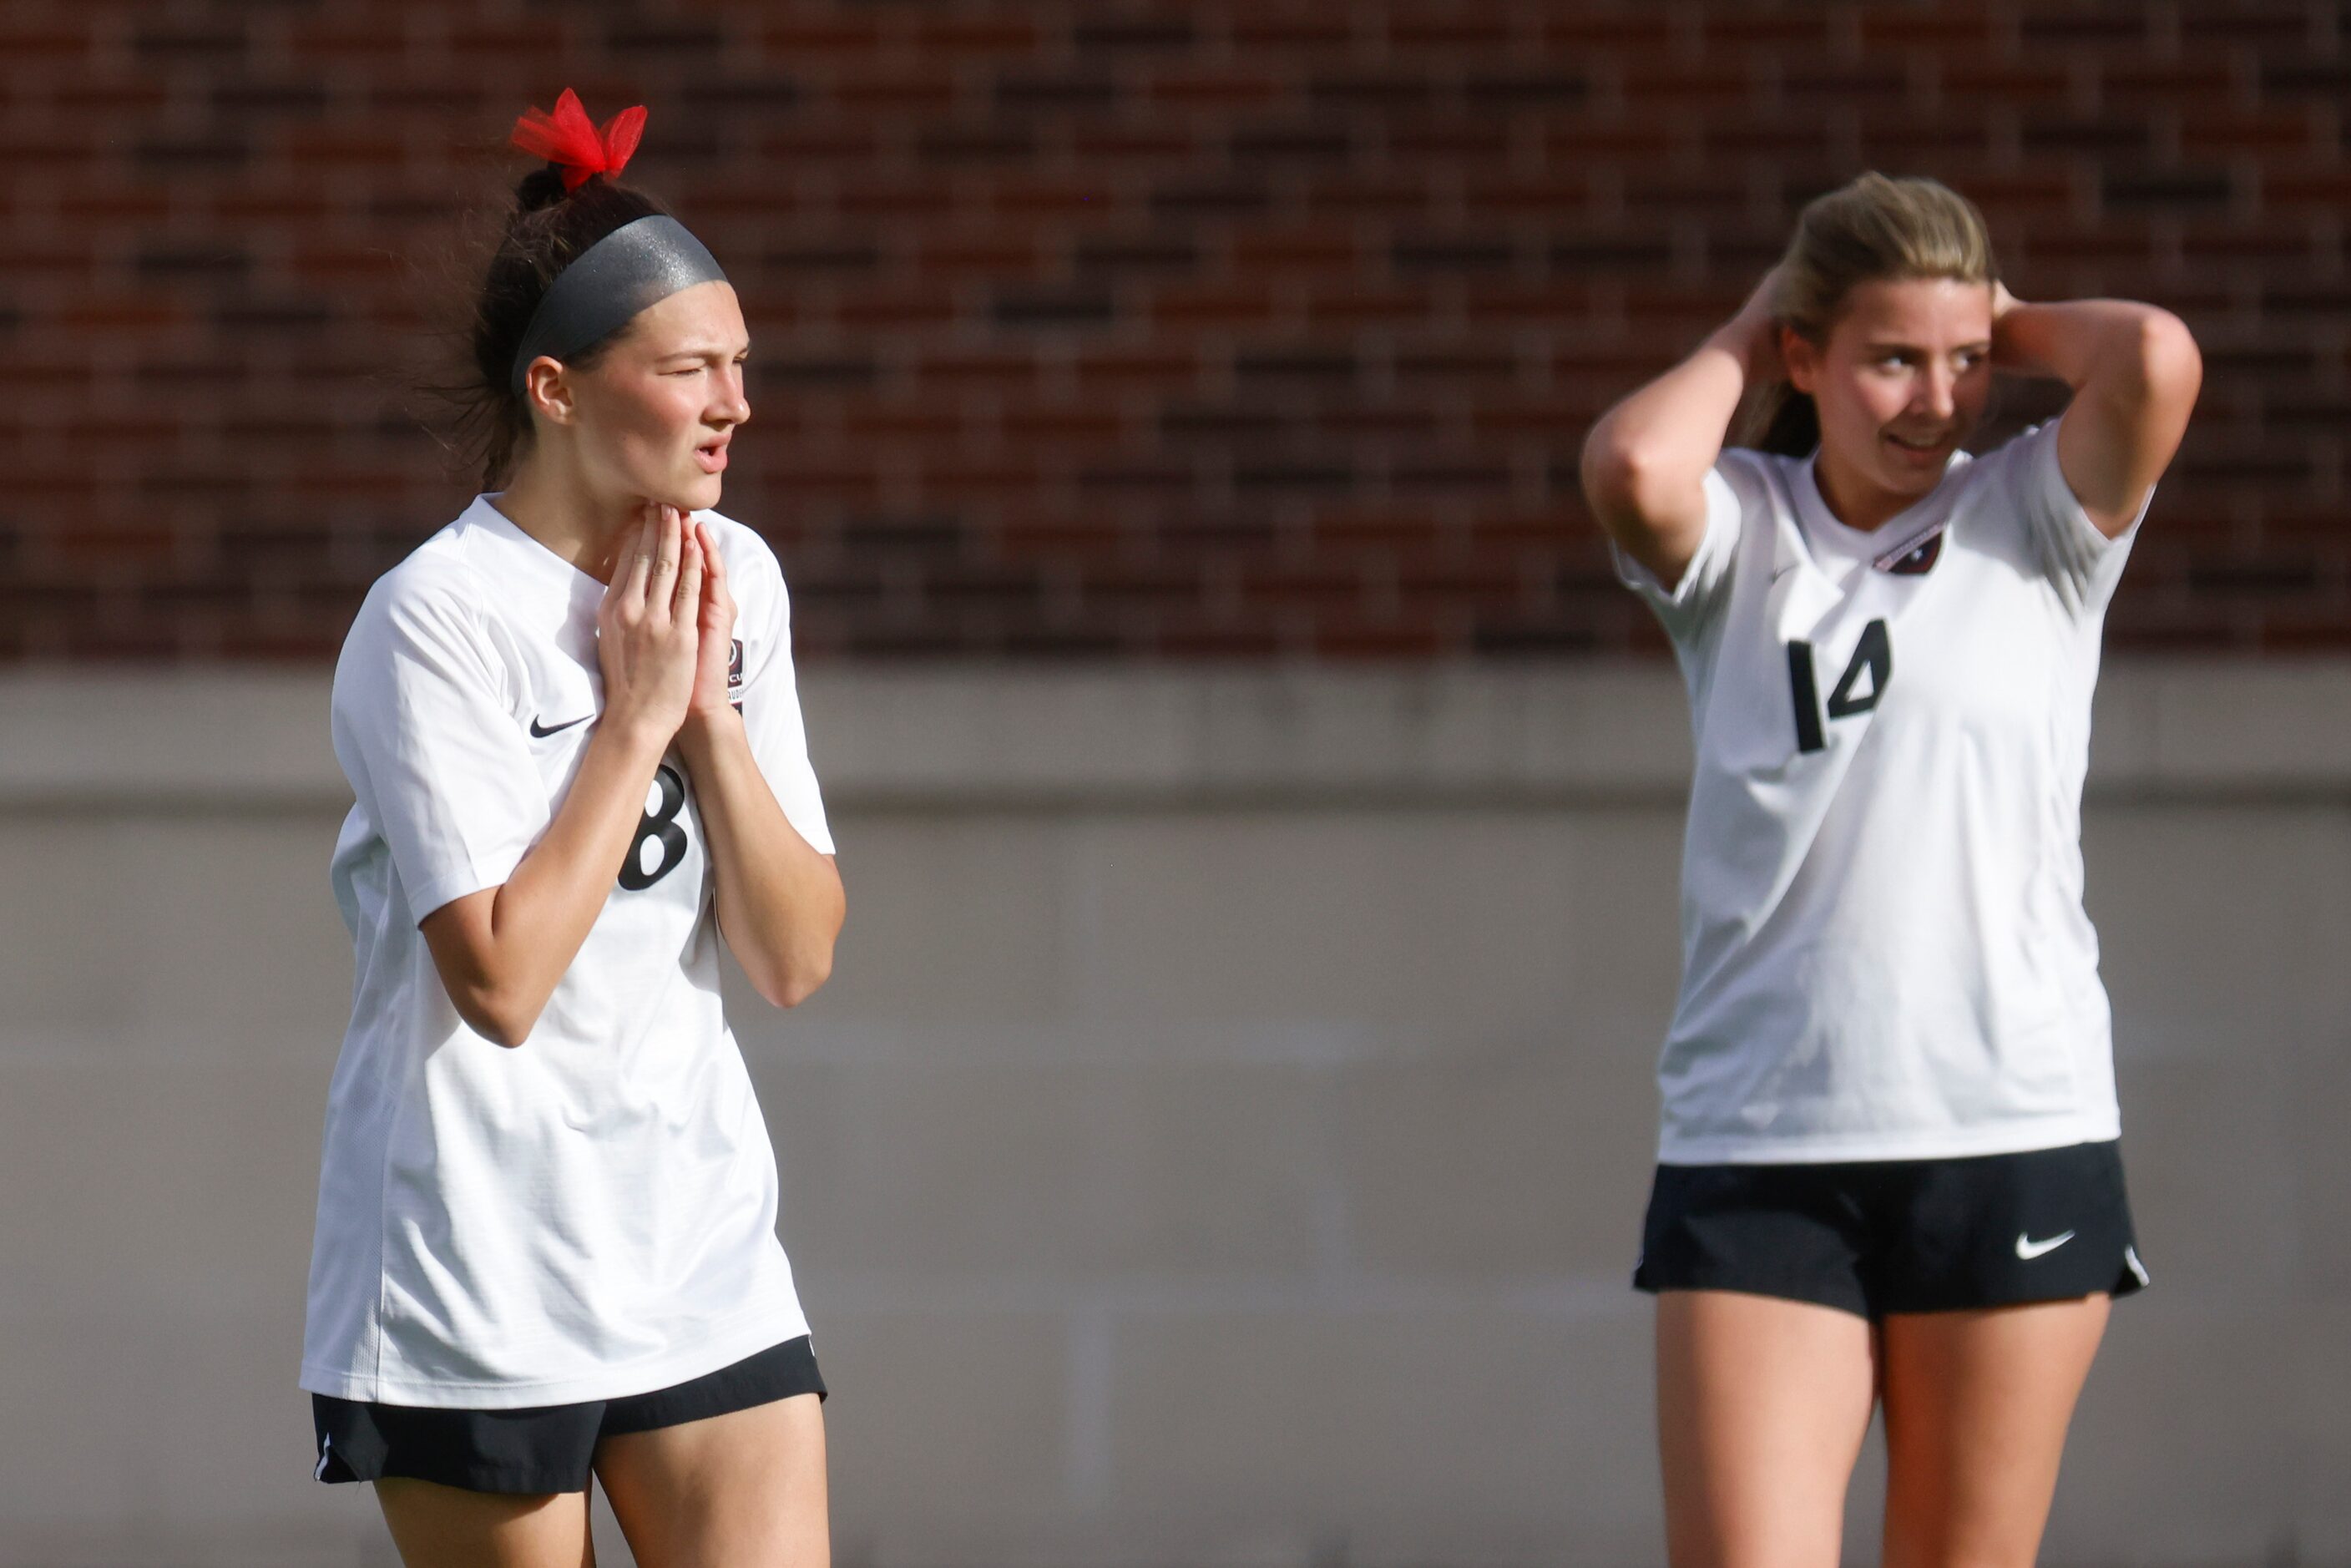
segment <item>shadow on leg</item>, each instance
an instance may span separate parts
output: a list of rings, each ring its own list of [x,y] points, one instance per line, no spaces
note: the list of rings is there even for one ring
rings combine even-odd
[[[2079,1300],[1991,1309],[1887,1316],[1882,1326],[1888,1470],[1884,1568],[2028,1568],[2034,1562],[2053,1496],[2068,1425],[2106,1323],[2110,1299],[2099,1295]]]
[[[809,1393],[696,1422],[606,1437],[597,1448],[596,1472],[641,1568],[830,1568],[829,1527],[823,1420],[819,1397]]]
[[[517,1495],[477,1492],[411,1479],[386,1479],[373,1483],[377,1498],[403,1563],[410,1568],[595,1568],[586,1492]]]

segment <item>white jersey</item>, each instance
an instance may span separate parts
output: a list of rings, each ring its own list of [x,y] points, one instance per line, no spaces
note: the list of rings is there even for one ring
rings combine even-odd
[[[1683,981],[1661,1062],[1665,1164],[1881,1161],[2015,1152],[2118,1136],[2109,1011],[2084,900],[2079,813],[2103,617],[2137,526],[2111,541],[2093,526],[2060,473],[2053,422],[1976,459],[1958,455],[1932,493],[1870,534],[1844,528],[1822,502],[1810,461],[1729,450],[1707,477],[1704,541],[1673,592],[1622,558],[1623,577],[1649,600],[1672,638],[1690,695],[1697,754],[1682,871]]]
[[[674,753],[663,762],[618,883],[525,1043],[507,1050],[473,1032],[455,1012],[417,926],[452,899],[503,883],[552,821],[603,705],[595,619],[605,586],[537,543],[483,497],[373,586],[345,641],[333,683],[332,741],[357,799],[336,847],[330,879],[356,947],[354,1005],[328,1104],[301,1386],[335,1396],[412,1406],[494,1408],[570,1403],[653,1390],[694,1378],[808,1332],[776,1226],[776,1162],[743,1059],[722,1013],[712,880],[691,779]],[[785,588],[775,558],[753,530],[708,512],[737,597],[738,700],[757,760],[792,826],[819,852],[832,850],[797,701]]]

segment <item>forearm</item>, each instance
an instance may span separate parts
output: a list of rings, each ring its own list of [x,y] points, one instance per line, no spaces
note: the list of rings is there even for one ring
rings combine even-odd
[[[2059,378],[2074,389],[2074,398],[2059,436],[2058,457],[2066,479],[2095,526],[2110,535],[2127,526],[2178,448],[2200,386],[2201,356],[2183,322],[2160,308],[2124,300],[2098,299],[2044,304],[2012,303],[2002,300],[1994,325],[1994,364],[2001,369]]]
[[[510,1047],[523,1042],[577,954],[611,894],[643,813],[662,748],[657,737],[597,721],[573,780],[546,832],[501,886],[457,902],[427,918],[424,930],[439,971],[460,1013],[477,1032]]]
[[[721,930],[746,973],[763,996],[779,1007],[791,1007],[814,992],[827,978],[846,906],[841,881],[831,860],[812,848],[790,824],[757,763],[739,714],[722,708],[711,715],[690,716],[678,739],[679,751],[693,779],[716,881],[716,906]]]
[[[2155,357],[2149,350],[2168,329],[2178,326],[2176,318],[2156,307],[2120,299],[2087,299],[2058,302],[2010,305],[1996,319],[1993,336],[1995,364],[2004,370],[2054,378],[2080,392],[2095,382],[2128,388],[2145,382]]]

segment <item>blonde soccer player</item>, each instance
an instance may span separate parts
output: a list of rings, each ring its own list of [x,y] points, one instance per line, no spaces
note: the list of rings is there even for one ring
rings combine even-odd
[[[1688,358],[1612,408],[1587,438],[1583,486],[1623,571],[1668,632],[1688,689],[1697,756],[1682,867],[1683,979],[1661,1061],[1663,1129],[1635,1285],[1656,1295],[1657,1391],[1669,1554],[1677,1568],[1827,1568],[1838,1561],[1844,1495],[1874,1407],[1882,1401],[1890,1458],[1883,1553],[1888,1567],[2030,1565],[2052,1501],[2065,1431],[2115,1299],[2146,1284],[2125,1192],[2107,1003],[2084,899],[2079,815],[2103,620],[2155,486],[2179,443],[2200,381],[2199,352],[2179,320],[2156,307],[2112,299],[2025,304],[2003,288],[1977,210],[1940,183],[1870,174],[1809,204],[1784,256],[1742,309]],[[2059,378],[2073,389],[2064,414],[1978,456],[1962,451],[2000,371]],[[1762,405],[1761,450],[1728,444],[1735,416]]]

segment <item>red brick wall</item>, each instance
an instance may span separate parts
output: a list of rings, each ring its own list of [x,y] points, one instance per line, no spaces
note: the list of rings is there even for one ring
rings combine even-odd
[[[2208,353],[2205,403],[2113,614],[2119,645],[2247,649],[2351,645],[2344,539],[2351,9],[2334,4],[1543,4],[1471,0],[1204,0],[1189,5],[773,1],[766,4],[0,0],[6,243],[0,256],[0,657],[310,658],[331,652],[365,583],[453,513],[471,488],[402,418],[390,377],[420,318],[402,262],[446,248],[461,202],[496,194],[524,165],[499,145],[515,112],[575,83],[598,114],[645,100],[651,133],[632,176],[669,198],[730,266],[755,326],[757,412],[726,500],[783,552],[809,653],[1065,656],[1512,654],[1657,646],[1638,605],[1612,587],[1574,492],[1576,444],[1594,413],[1725,315],[1779,247],[1798,201],[1866,165],[1945,176],[1985,205],[2021,294],[2116,292],[2158,299],[2189,318]]]

